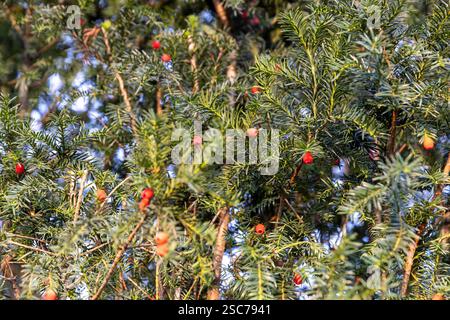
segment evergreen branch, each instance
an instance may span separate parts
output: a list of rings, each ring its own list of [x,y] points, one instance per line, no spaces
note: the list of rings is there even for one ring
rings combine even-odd
[[[106,49],[107,55],[108,55],[111,66],[114,70],[114,75],[117,80],[119,84],[119,88],[122,96],[124,100],[127,112],[129,114],[131,121],[131,126],[132,130],[135,135],[137,134],[136,119],[127,91],[125,87],[124,81],[120,73],[115,68],[112,64],[112,59],[113,59],[112,55],[111,46],[110,46],[107,32],[102,26],[101,31],[102,29],[103,38]]]
[[[134,286],[142,293],[146,296],[147,296],[148,299],[153,300],[153,297],[150,295],[142,288],[130,277],[128,277],[127,280],[131,282],[133,285]]]
[[[117,252],[112,264],[105,277],[102,283],[96,292],[92,297],[91,300],[96,300],[99,298],[106,286],[113,274],[120,260],[128,247],[134,239],[137,233],[144,224],[146,219],[148,215],[148,210],[143,215],[141,219],[137,224],[128,237],[126,242],[120,246]]]
[[[32,246],[25,245],[21,243],[10,240],[8,240],[8,243],[15,245],[31,250],[38,252],[44,253],[49,255],[56,256],[57,254],[53,252],[39,248],[35,247],[30,247]]]

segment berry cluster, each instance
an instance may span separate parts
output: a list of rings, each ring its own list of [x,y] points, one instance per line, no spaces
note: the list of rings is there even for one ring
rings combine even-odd
[[[164,257],[169,251],[169,243],[168,245],[169,238],[168,234],[164,232],[158,232],[155,236],[154,241],[155,239],[156,247],[156,254],[161,257]]]
[[[150,203],[154,196],[154,192],[152,188],[146,188],[142,191],[141,196],[141,200],[139,204],[139,210],[143,212],[150,204]]]

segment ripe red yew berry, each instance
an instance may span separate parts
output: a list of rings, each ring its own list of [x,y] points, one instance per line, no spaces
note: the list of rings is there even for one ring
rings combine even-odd
[[[311,153],[311,152],[308,151],[304,154],[303,159],[303,163],[308,165],[313,163],[313,157]]]
[[[254,86],[251,88],[251,92],[252,94],[256,94],[260,93],[260,88],[256,86]]]
[[[150,203],[150,199],[148,198],[142,198],[140,202],[139,203],[139,210],[143,212],[148,207]]]
[[[241,14],[241,15],[243,19],[247,19],[249,15],[248,12],[249,11],[243,10]]]
[[[426,135],[425,136],[423,142],[423,146],[425,150],[431,150],[433,149],[435,144],[433,139]]]
[[[58,298],[57,294],[54,290],[50,289],[47,289],[43,295],[42,298],[42,300],[58,300]]]
[[[171,61],[172,60],[170,55],[168,54],[164,54],[161,56],[161,60],[164,62],[166,62],[166,63]]]
[[[101,189],[97,189],[96,193],[97,199],[100,202],[104,202],[106,200],[107,196],[106,192],[104,191],[106,190]]]
[[[260,235],[264,234],[265,230],[265,226],[262,224],[258,224],[257,226],[256,224],[255,231],[256,233]]]
[[[152,199],[154,196],[154,192],[152,188],[146,188],[142,191],[141,196],[143,199],[147,199],[152,200]]]
[[[169,235],[167,233],[163,232],[158,232],[155,236],[154,240],[157,245],[162,245],[167,243],[169,239]]]
[[[16,174],[21,175],[25,172],[25,168],[23,164],[21,163],[17,163],[15,167],[15,170]]]
[[[166,244],[158,245],[156,249],[156,254],[161,257],[163,257],[167,255],[169,251],[169,247],[167,243]]]
[[[161,46],[160,41],[156,40],[153,40],[151,44],[153,49],[156,50],[160,49]]]
[[[303,280],[302,276],[299,274],[295,274],[293,280],[293,282],[297,285],[298,285],[302,284]]]

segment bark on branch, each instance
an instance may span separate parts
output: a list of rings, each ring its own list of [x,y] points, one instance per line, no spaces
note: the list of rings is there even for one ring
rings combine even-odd
[[[121,246],[119,248],[114,259],[112,264],[105,277],[105,278],[97,291],[90,300],[97,300],[101,295],[114,272],[123,255],[130,244],[134,239],[137,233],[143,225],[148,215],[148,210],[143,215],[141,219],[132,231],[128,237],[126,242]]]
[[[421,224],[415,238],[414,242],[410,244],[406,257],[406,258],[403,277],[401,288],[401,297],[405,297],[406,296],[411,272],[413,265],[415,253],[418,246],[419,241],[423,233],[425,228],[425,224]]]
[[[218,231],[213,256],[213,265],[214,277],[215,275],[213,286],[209,290],[207,294],[207,300],[218,300],[220,296],[219,290],[221,275],[221,269],[223,257],[225,251],[226,245],[226,241],[225,237],[227,233],[230,219],[227,206],[220,209],[220,214]]]

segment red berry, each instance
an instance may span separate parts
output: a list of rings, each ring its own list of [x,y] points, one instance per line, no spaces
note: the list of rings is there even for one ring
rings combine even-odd
[[[151,44],[153,49],[156,50],[160,49],[161,45],[159,41],[157,40],[153,40]]]
[[[304,154],[303,159],[303,163],[308,165],[313,163],[313,157],[311,153],[311,152],[308,151]]]
[[[42,300],[58,300],[58,298],[57,294],[54,290],[50,289],[47,289],[43,295],[42,298]]]
[[[241,15],[243,19],[247,19],[249,15],[248,13],[249,12],[245,10],[243,11],[242,11]]]
[[[164,54],[161,56],[161,60],[164,62],[166,62],[166,63],[171,61],[171,56],[168,54]]]
[[[251,92],[252,94],[256,94],[260,93],[260,88],[256,86],[254,86],[251,88]]]
[[[302,284],[303,280],[302,276],[299,274],[295,274],[293,280],[296,285],[298,285]]]
[[[169,235],[167,233],[163,232],[158,232],[155,236],[154,240],[157,245],[162,245],[167,243],[169,239]]]
[[[97,199],[100,202],[104,202],[106,200],[107,196],[106,192],[104,191],[106,190],[101,189],[97,189],[96,193]]]
[[[21,175],[25,172],[25,168],[23,164],[21,163],[17,163],[15,167],[15,170],[16,174]]]
[[[154,196],[154,192],[152,188],[146,188],[142,191],[141,195],[142,199],[149,199],[150,202]]]
[[[264,234],[265,230],[265,226],[262,224],[258,224],[257,226],[256,224],[255,231],[256,233],[260,235]]]

